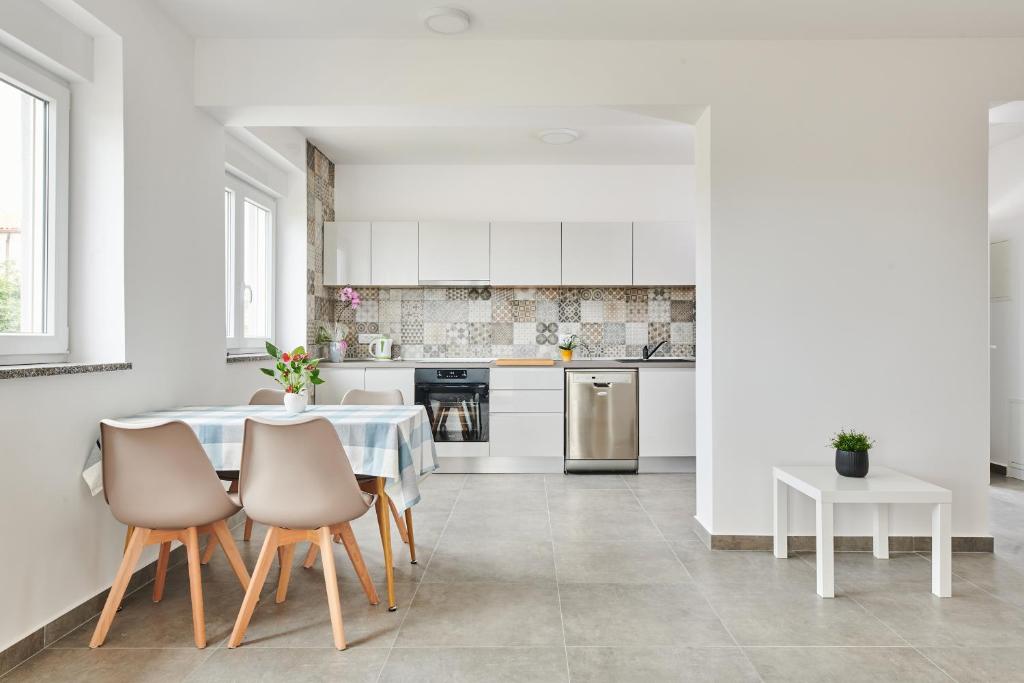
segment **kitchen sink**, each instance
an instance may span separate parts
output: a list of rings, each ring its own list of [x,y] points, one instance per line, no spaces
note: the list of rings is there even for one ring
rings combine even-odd
[[[625,358],[615,359],[616,362],[625,363],[674,363],[690,361],[694,361],[696,358],[684,358],[662,357],[657,357],[648,359],[638,358]]]

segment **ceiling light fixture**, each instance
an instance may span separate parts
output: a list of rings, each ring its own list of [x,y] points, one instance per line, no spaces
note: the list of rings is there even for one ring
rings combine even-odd
[[[470,28],[471,20],[470,15],[465,11],[460,9],[447,7],[436,7],[426,12],[423,18],[424,23],[428,29],[436,33],[446,35],[452,35],[464,32]]]
[[[539,131],[537,136],[542,142],[553,145],[562,145],[569,144],[576,141],[580,136],[579,131],[568,128],[558,128]]]

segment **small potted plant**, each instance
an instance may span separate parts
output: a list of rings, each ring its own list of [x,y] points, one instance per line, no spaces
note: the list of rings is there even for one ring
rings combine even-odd
[[[315,339],[316,343],[324,348],[325,354],[330,363],[339,363],[343,361],[347,352],[348,344],[345,338],[347,330],[342,324],[335,323],[329,330],[327,326],[321,323],[319,326]]]
[[[571,334],[560,337],[558,345],[559,351],[561,358],[564,362],[568,362],[572,360],[574,350],[579,346],[580,342],[578,335],[574,334]]]
[[[309,398],[308,387],[323,384],[324,380],[320,378],[318,366],[320,359],[310,359],[303,346],[296,347],[292,352],[283,352],[268,341],[265,349],[276,361],[274,368],[260,368],[263,373],[275,379],[285,389],[284,406],[287,414],[294,415],[303,412],[307,407]]]
[[[869,468],[868,454],[875,441],[863,433],[852,430],[842,430],[833,436],[830,445],[836,449],[835,466],[838,473],[843,476],[861,478],[867,475]]]

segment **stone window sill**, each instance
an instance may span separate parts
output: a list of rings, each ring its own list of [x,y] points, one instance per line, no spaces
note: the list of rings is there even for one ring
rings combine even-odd
[[[42,364],[4,365],[0,366],[0,380],[39,377],[59,375],[69,375],[89,373],[123,371],[132,369],[132,362],[119,362],[117,363],[60,363]]]
[[[226,356],[226,363],[258,362],[270,360],[273,358],[269,355],[264,353],[247,353],[243,354],[230,354]]]

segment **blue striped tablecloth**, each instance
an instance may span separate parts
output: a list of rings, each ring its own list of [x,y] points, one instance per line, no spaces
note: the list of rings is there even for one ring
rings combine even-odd
[[[147,412],[119,419],[126,422],[142,423],[156,421],[181,420],[194,430],[216,471],[239,470],[245,417],[265,417],[279,420],[298,419],[312,415],[326,417],[335,428],[356,474],[386,477],[385,490],[401,511],[420,501],[419,478],[439,468],[427,413],[423,406],[353,406],[319,405],[310,406],[300,415],[290,419],[281,406],[245,406],[191,407],[173,410]],[[101,451],[98,439],[83,468],[83,477],[94,496],[102,491]]]

